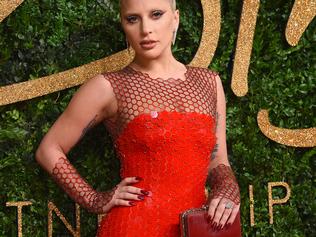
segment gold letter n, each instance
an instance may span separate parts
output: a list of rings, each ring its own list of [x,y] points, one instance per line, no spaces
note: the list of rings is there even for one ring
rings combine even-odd
[[[64,224],[71,234],[75,237],[80,237],[80,207],[77,203],[76,206],[76,227],[74,231],[74,229],[65,218],[61,213],[54,203],[50,202],[48,204],[49,213],[48,211],[48,237],[52,237],[53,231],[53,210],[56,214]]]

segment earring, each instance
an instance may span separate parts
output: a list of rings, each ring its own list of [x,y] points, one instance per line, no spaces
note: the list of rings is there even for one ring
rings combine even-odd
[[[175,44],[177,32],[177,29],[173,31],[173,35],[172,44],[173,46]]]

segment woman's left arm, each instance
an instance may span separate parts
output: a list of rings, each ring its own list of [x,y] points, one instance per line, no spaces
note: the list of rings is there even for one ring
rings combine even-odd
[[[239,187],[229,163],[227,155],[226,136],[226,103],[224,91],[220,77],[217,74],[216,79],[217,96],[216,133],[217,140],[215,148],[212,155],[209,167],[208,183],[211,189],[208,213],[210,218],[212,221],[212,226],[216,229],[222,229],[226,225],[227,227],[233,223],[239,210],[240,204],[240,194]]]

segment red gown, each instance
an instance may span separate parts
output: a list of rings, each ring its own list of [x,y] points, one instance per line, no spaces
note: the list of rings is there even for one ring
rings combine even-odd
[[[211,154],[216,142],[215,130],[216,98],[216,83],[215,79],[216,73],[206,69],[188,66],[185,75],[185,80],[171,78],[167,79],[157,78],[152,78],[147,74],[133,69],[128,66],[119,71],[104,74],[105,78],[110,81],[117,101],[118,112],[116,117],[104,121],[113,139],[116,151],[121,163],[120,175],[122,179],[129,177],[140,176],[144,180],[132,185],[152,192],[152,197],[145,196],[145,200],[136,201],[136,206],[117,206],[111,209],[109,213],[103,217],[97,232],[98,237],[180,237],[179,216],[180,212],[193,207],[201,207],[205,202],[205,186]]]

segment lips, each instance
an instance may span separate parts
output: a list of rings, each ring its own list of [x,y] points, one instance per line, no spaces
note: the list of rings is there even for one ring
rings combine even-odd
[[[150,40],[144,40],[140,42],[141,47],[145,49],[151,49],[155,47],[157,42],[158,41]]]

